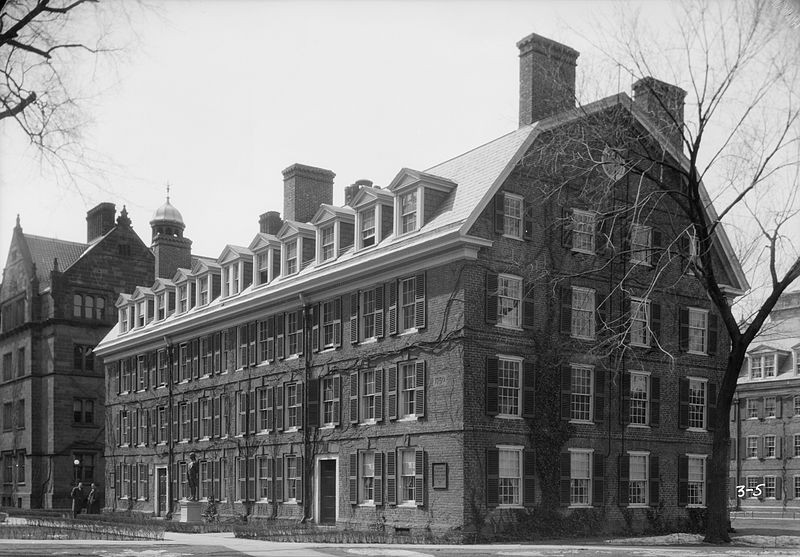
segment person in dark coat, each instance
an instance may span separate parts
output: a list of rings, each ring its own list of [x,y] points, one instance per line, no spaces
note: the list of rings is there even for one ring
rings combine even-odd
[[[84,503],[84,498],[83,485],[81,481],[71,490],[70,497],[72,500],[72,513],[74,519],[79,514]]]
[[[89,493],[87,497],[87,513],[92,514],[98,514],[100,511],[100,506],[101,502],[100,493],[95,484],[93,482],[90,487]]]

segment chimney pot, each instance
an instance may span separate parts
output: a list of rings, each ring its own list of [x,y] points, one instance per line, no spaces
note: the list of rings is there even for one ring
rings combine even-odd
[[[299,164],[294,164],[283,170],[284,182],[284,216],[287,221],[311,222],[321,204],[332,204],[333,194],[333,181],[336,173],[326,169]]]
[[[516,43],[520,53],[520,72],[519,125],[524,126],[551,116],[575,106],[575,68],[579,52],[565,45],[534,33]]]
[[[283,222],[278,211],[269,211],[259,216],[260,233],[263,233],[275,235],[279,232]]]
[[[87,243],[91,243],[94,240],[104,235],[112,229],[115,225],[115,218],[116,214],[115,205],[109,202],[103,202],[88,211],[86,219],[87,223]]]

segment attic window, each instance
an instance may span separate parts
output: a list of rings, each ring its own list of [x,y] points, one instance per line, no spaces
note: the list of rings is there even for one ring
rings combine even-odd
[[[360,235],[361,247],[368,247],[376,244],[375,207],[370,207],[370,208],[359,213],[360,221],[359,233]]]
[[[335,226],[332,224],[321,229],[320,234],[321,242],[320,251],[321,261],[327,261],[334,258],[335,252]]]
[[[400,234],[405,234],[413,231],[418,228],[418,209],[417,190],[413,190],[400,195],[399,199],[400,223]]]

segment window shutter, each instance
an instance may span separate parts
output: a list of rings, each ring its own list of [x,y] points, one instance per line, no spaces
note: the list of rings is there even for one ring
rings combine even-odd
[[[498,372],[499,360],[495,357],[487,357],[486,364],[486,413],[490,416],[498,415]]]
[[[609,302],[606,301],[607,295],[595,290],[595,336],[599,335],[604,329],[609,320],[608,309]]]
[[[678,457],[678,506],[686,506],[688,503],[688,456],[681,454]]]
[[[320,423],[320,381],[317,379],[310,379],[308,383],[307,397],[308,407],[308,423],[309,427],[319,427]]]
[[[173,404],[173,413],[172,436],[172,441],[175,442],[180,439],[179,432],[179,405],[177,402]]]
[[[715,313],[709,312],[708,317],[708,332],[707,353],[714,356],[717,352],[719,334],[718,329],[718,318]]]
[[[660,497],[659,489],[660,485],[659,470],[659,457],[651,455],[649,459],[649,505],[657,507],[659,505]]]
[[[199,371],[199,339],[193,339],[189,344],[190,353],[191,357],[191,361],[192,375],[193,379],[199,379],[200,374]]]
[[[570,249],[573,247],[573,243],[572,232],[573,226],[572,209],[562,208],[561,215],[562,220],[561,229],[561,241],[562,247]]]
[[[387,287],[389,292],[388,295],[388,334],[393,335],[397,334],[397,281],[395,280],[388,283]]]
[[[426,402],[425,398],[426,372],[425,361],[417,361],[415,365],[415,378],[416,382],[415,395],[415,415],[418,417],[425,417],[425,412]]]
[[[334,308],[334,322],[333,327],[334,341],[334,347],[339,348],[342,344],[342,325],[341,321],[342,309],[341,298],[338,297],[333,300]]]
[[[374,387],[375,397],[375,418],[377,422],[383,421],[383,389],[384,369],[376,369],[375,372]]]
[[[283,386],[279,386],[275,388],[275,413],[276,431],[283,431],[284,427],[284,390]]]
[[[285,320],[284,313],[280,313],[275,316],[275,330],[276,334],[275,349],[277,359],[282,360],[285,356]]]
[[[487,449],[486,456],[487,460],[486,471],[486,497],[487,507],[492,508],[497,507],[499,503],[499,452],[496,448]]]
[[[535,395],[536,369],[533,361],[525,360],[523,363],[523,394],[522,417],[527,418],[533,418],[535,411]]]
[[[559,289],[560,321],[560,332],[564,334],[570,335],[572,331],[572,290],[570,286],[561,285]]]
[[[298,347],[298,355],[303,355],[305,347],[305,336],[304,332],[305,326],[305,318],[303,309],[296,310],[296,318],[297,328],[296,330],[299,334]]]
[[[628,506],[629,496],[629,459],[628,455],[619,455],[618,460],[619,479],[618,484],[618,506]]]
[[[298,430],[302,429],[304,421],[303,417],[306,410],[305,406],[303,402],[304,398],[303,392],[306,384],[298,382],[296,385],[297,393],[297,398],[299,405],[298,409],[297,422],[298,423],[297,428]]]
[[[650,260],[653,265],[656,265],[660,254],[663,249],[663,243],[662,234],[660,230],[653,228],[651,231],[651,239]]]
[[[115,471],[114,484],[115,494],[116,498],[120,498],[122,496],[121,489],[122,464],[117,464],[115,467]]]
[[[320,339],[320,324],[322,313],[320,306],[320,304],[315,304],[310,307],[312,328],[311,333],[311,346],[313,352],[319,352],[321,344]]]
[[[781,436],[777,436],[776,434],[775,439],[775,458],[780,459],[782,458],[782,451],[783,437]]]
[[[394,450],[391,450],[386,453],[386,503],[389,505],[396,505],[397,501],[396,493],[396,454]]]
[[[605,464],[603,456],[595,452],[592,455],[593,468],[592,473],[592,504],[596,507],[602,507],[604,503],[604,488]]]
[[[296,456],[296,472],[298,475],[296,482],[296,502],[301,504],[303,495],[303,481],[305,476],[303,464],[303,460],[304,460],[302,456]]]
[[[533,450],[525,450],[523,453],[523,480],[522,501],[524,506],[533,506],[535,502],[535,455]]]
[[[420,448],[416,448],[415,453],[415,502],[418,507],[421,507],[425,505],[425,481],[426,463],[425,452]]]
[[[528,241],[533,240],[533,204],[527,201],[524,201],[523,226],[523,239]]]
[[[398,371],[397,366],[390,366],[387,371],[387,387],[386,391],[387,405],[387,412],[389,420],[397,420],[397,377]]]
[[[559,503],[564,506],[568,506],[571,501],[570,491],[571,483],[571,454],[568,452],[562,452],[560,455],[560,470],[559,493]]]
[[[678,427],[682,429],[689,428],[689,378],[679,378],[679,404]]]
[[[523,292],[522,323],[523,328],[530,329],[534,327],[534,312],[535,308],[534,301],[534,286],[532,282],[525,282],[523,285]]]
[[[154,445],[158,443],[158,411],[157,407],[150,408],[148,428],[149,432],[149,439],[151,444]]]
[[[374,452],[374,458],[373,499],[374,505],[383,505],[384,498],[383,495],[383,453],[379,452]]]
[[[359,421],[358,411],[359,407],[359,391],[358,382],[359,376],[358,372],[352,372],[350,375],[350,380],[349,384],[350,388],[350,409],[349,413],[350,423],[357,424]]]
[[[267,468],[267,503],[273,503],[275,499],[275,493],[274,495],[275,485],[275,463],[273,458],[266,458]]]
[[[348,469],[349,477],[349,501],[352,506],[358,504],[358,452],[354,452],[349,455],[349,465]]]
[[[782,416],[783,398],[779,396],[776,396],[776,404],[775,408],[776,418],[782,418]]]
[[[688,351],[689,335],[689,312],[688,308],[680,307],[678,312],[679,318],[679,349],[682,351]]]
[[[192,421],[192,429],[191,433],[192,439],[199,439],[199,402],[200,401],[196,400],[191,403]]]
[[[561,395],[560,399],[561,415],[561,419],[566,420],[571,420],[571,396],[572,392],[571,375],[571,366],[567,364],[563,364],[561,367]]]
[[[716,413],[717,383],[708,383],[707,400],[707,412],[706,429],[709,431],[713,431],[715,422]]]
[[[654,426],[658,426],[660,423],[660,377],[650,377],[650,416],[649,425]]]
[[[604,421],[606,392],[606,380],[604,371],[600,369],[595,369],[593,373],[594,385],[594,423],[601,423]]]
[[[333,379],[334,396],[333,403],[333,422],[334,426],[339,426],[341,421],[341,377],[337,375]]]
[[[375,298],[375,313],[374,317],[375,321],[375,334],[377,338],[383,338],[384,334],[384,289],[382,285],[375,288],[374,294]]]
[[[258,338],[258,322],[253,322],[248,325],[248,346],[249,364],[251,367],[256,365],[258,360],[257,356]]]
[[[630,422],[630,402],[631,380],[630,374],[623,372],[622,375],[622,388],[621,386],[622,401],[620,415],[620,424],[626,424]]]
[[[501,235],[504,233],[504,209],[505,193],[499,192],[494,197],[494,225],[495,233]]]
[[[426,324],[426,275],[422,273],[415,276],[415,307],[414,311],[415,321],[415,328],[420,329],[425,328]]]
[[[283,457],[276,457],[274,466],[275,470],[275,498],[276,502],[282,502],[284,499],[284,486],[283,482],[284,472],[284,461]]]
[[[358,291],[350,294],[350,338],[351,344],[357,344],[359,339],[358,328],[359,295]]]
[[[257,422],[257,408],[256,391],[252,389],[248,394],[248,430],[250,434],[255,434],[258,429]]]
[[[650,346],[655,348],[659,346],[661,339],[661,304],[656,302],[650,302],[650,328],[653,338]]]
[[[497,323],[498,309],[498,275],[495,273],[487,273],[486,278],[486,313],[485,318],[487,323],[492,324]]]
[[[275,427],[275,417],[274,394],[274,389],[272,386],[266,387],[266,409],[267,431],[273,431]]]
[[[778,476],[775,479],[775,499],[779,501],[782,497],[782,477]]]

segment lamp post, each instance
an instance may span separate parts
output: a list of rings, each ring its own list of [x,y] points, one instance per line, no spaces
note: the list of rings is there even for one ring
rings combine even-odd
[[[74,468],[74,472],[75,482],[76,486],[78,482],[78,473],[80,464],[80,460],[76,457],[73,462]]]

